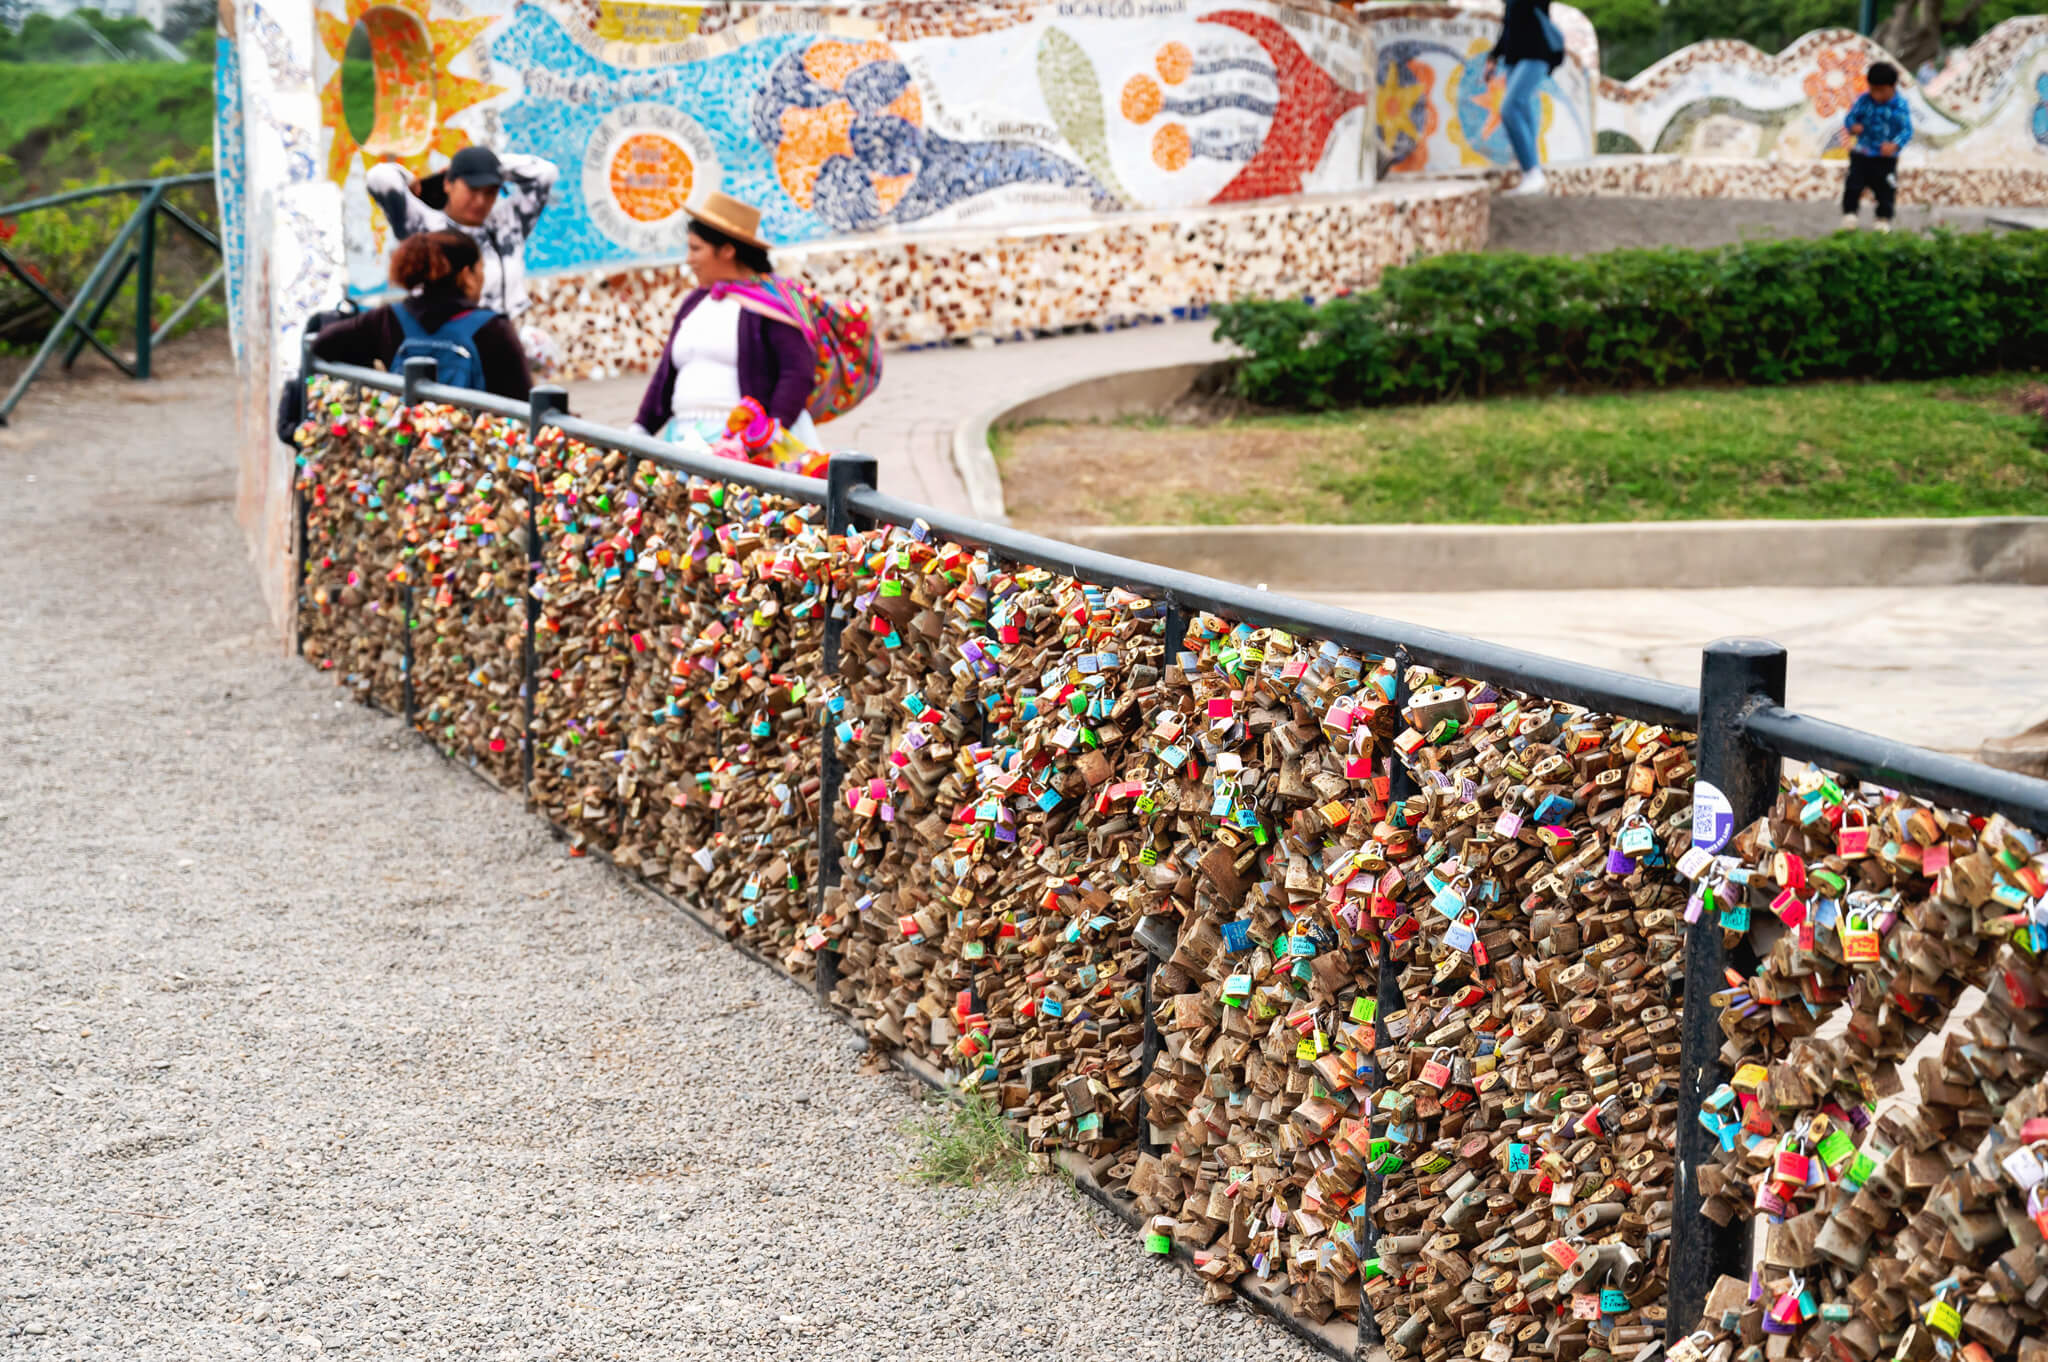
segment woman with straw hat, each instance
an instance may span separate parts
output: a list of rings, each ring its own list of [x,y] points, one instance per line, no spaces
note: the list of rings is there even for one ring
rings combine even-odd
[[[806,408],[816,379],[817,351],[806,317],[773,278],[767,243],[760,235],[760,210],[714,191],[690,206],[687,261],[698,283],[683,301],[641,404],[635,426],[673,440],[693,431],[712,441],[724,433],[734,410],[749,398],[804,444],[816,446],[815,426]]]

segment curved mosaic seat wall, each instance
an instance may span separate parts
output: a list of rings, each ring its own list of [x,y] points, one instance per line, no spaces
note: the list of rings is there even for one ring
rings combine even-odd
[[[1902,69],[1901,94],[1912,108],[1915,136],[1900,158],[1901,196],[1906,202],[2005,204],[2048,203],[2048,16],[2008,20],[1984,36],[1925,88],[1875,42],[1841,29],[1810,33],[1774,57],[1739,41],[1719,40],[1687,46],[1625,83],[1602,78],[1598,84],[1599,158],[1589,166],[1569,167],[1561,192],[1638,193],[1679,196],[1827,198],[1836,195],[1849,148],[1841,129],[1844,115],[1867,86],[1863,73],[1872,61],[1891,60]],[[1643,155],[1676,158],[1680,164],[1638,159]]]

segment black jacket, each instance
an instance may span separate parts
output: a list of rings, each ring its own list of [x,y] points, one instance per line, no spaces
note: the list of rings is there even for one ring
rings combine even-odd
[[[402,326],[388,304],[327,326],[316,335],[313,348],[316,358],[363,367],[388,366],[405,340]],[[522,401],[530,396],[532,381],[516,326],[502,314],[482,326],[475,334],[476,354],[483,367],[486,391]],[[394,306],[404,306],[430,331],[437,329],[458,313],[474,305],[449,293],[412,296]]]
[[[1505,66],[1527,59],[1543,60],[1552,71],[1563,61],[1563,51],[1551,49],[1538,15],[1549,16],[1550,0],[1506,0],[1506,9],[1499,38],[1490,55]]]

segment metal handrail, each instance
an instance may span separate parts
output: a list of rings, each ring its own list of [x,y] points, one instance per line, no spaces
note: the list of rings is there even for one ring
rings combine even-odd
[[[1787,651],[1775,643],[1748,639],[1720,640],[1703,650],[1700,686],[1688,687],[1268,592],[1094,550],[898,498],[876,490],[876,462],[870,455],[835,454],[824,481],[687,452],[655,438],[568,415],[565,390],[537,387],[527,404],[425,381],[433,361],[409,360],[404,376],[317,361],[306,340],[301,373],[331,376],[385,392],[527,419],[531,434],[553,425],[571,438],[701,476],[824,505],[832,535],[884,521],[978,544],[1004,562],[1037,566],[1092,584],[1129,589],[1166,606],[1169,638],[1192,610],[1323,639],[1399,663],[1397,703],[1407,702],[1406,667],[1416,663],[1604,712],[1678,727],[1696,733],[1697,803],[1722,814],[1694,837],[1718,851],[1729,833],[1763,817],[1777,797],[1781,758],[1811,761],[1844,775],[1947,805],[1993,810],[2048,832],[2048,783],[1790,711],[1784,706]],[[1681,1048],[1667,1338],[1680,1337],[1699,1315],[1716,1275],[1747,1272],[1746,1221],[1718,1227],[1703,1215],[1695,1169],[1712,1158],[1711,1139],[1696,1118],[1703,1099],[1721,1080],[1721,1034],[1712,1007],[1700,1004],[1722,985],[1726,959],[1719,921],[1704,914],[1686,933]],[[819,893],[840,879],[833,814],[842,775],[830,726],[820,734]],[[844,621],[836,611],[824,617],[822,668],[835,671]],[[1401,1004],[1392,961],[1383,958],[1379,986],[1383,1012]],[[828,950],[818,956],[817,988],[828,999],[838,977],[837,962]],[[531,674],[538,603],[529,595],[527,665]],[[1396,763],[1391,777],[1396,798],[1413,792],[1405,768]],[[540,563],[538,528],[529,506],[529,553]],[[533,719],[529,684],[526,749],[530,786]],[[1371,1314],[1360,1311],[1361,1338],[1371,1330]],[[303,503],[297,545],[304,550]]]
[[[140,192],[144,197],[95,264],[75,299],[64,300],[2,248],[0,266],[29,288],[39,301],[61,314],[30,363],[0,402],[0,426],[5,423],[58,346],[66,346],[64,365],[68,370],[88,343],[124,373],[139,380],[150,378],[153,351],[225,276],[225,261],[158,326],[152,327],[158,215],[162,215],[217,254],[223,254],[219,236],[167,200],[168,191],[213,182],[212,171],[91,186],[0,207],[0,220],[88,199]],[[130,364],[96,335],[101,318],[132,274],[136,289],[135,358]]]
[[[1553,658],[1448,632],[1255,589],[1211,577],[1130,559],[924,506],[862,488],[851,493],[853,510],[905,527],[919,520],[947,536],[979,543],[1010,560],[1030,563],[1099,585],[1123,587],[1176,606],[1210,612],[1256,625],[1312,634],[1376,656],[1389,657],[1404,648],[1409,659],[1445,672],[1538,692],[1547,697],[1689,729],[1698,718],[1698,690],[1655,679]]]
[[[168,177],[124,181],[101,185],[86,186],[6,206],[0,206],[0,218],[14,217],[28,212],[93,198],[125,193],[134,193],[212,183],[215,177],[212,171]]]

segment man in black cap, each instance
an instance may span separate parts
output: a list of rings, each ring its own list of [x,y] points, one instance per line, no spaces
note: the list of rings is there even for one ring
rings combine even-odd
[[[523,248],[547,202],[559,172],[554,164],[539,157],[515,154],[501,157],[485,146],[468,146],[456,152],[443,172],[419,180],[402,166],[388,161],[371,168],[366,179],[370,195],[384,212],[399,240],[427,231],[456,230],[471,236],[481,246],[485,277],[480,305],[517,320],[528,307]]]

